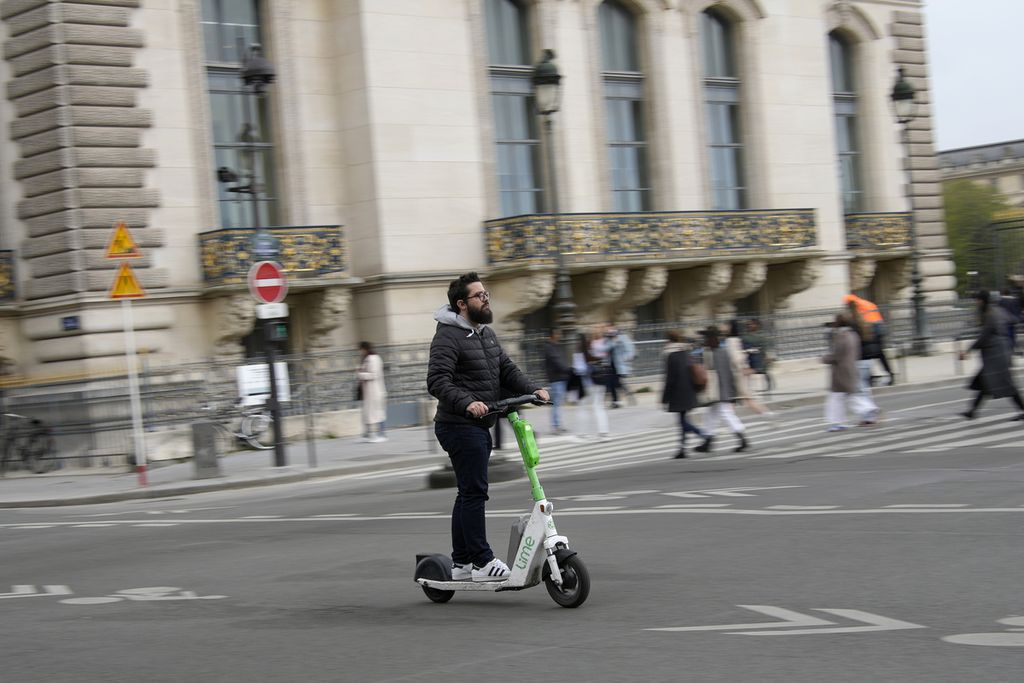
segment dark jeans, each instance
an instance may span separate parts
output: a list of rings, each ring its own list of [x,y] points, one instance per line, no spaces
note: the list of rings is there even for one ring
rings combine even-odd
[[[679,412],[681,431],[681,443],[685,443],[685,437],[687,432],[691,433],[699,437],[705,437],[704,432],[687,420],[687,411]]]
[[[458,491],[452,513],[452,561],[461,564],[472,562],[479,567],[493,559],[494,555],[486,539],[485,506],[488,496],[488,463],[492,446],[492,440],[489,430],[474,425],[437,422],[435,426],[435,434],[442,448],[448,453],[455,473]]]

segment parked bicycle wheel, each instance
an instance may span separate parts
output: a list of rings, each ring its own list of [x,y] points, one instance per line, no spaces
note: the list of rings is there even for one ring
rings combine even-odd
[[[273,448],[273,435],[271,430],[272,418],[268,412],[263,410],[243,415],[239,429],[239,438],[253,448],[263,450]]]
[[[35,473],[40,474],[56,468],[58,464],[52,436],[45,427],[37,426],[34,432],[29,435],[22,448],[22,458],[25,466]]]

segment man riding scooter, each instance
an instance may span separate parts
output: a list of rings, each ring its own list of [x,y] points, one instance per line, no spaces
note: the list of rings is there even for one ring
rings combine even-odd
[[[430,349],[427,378],[428,392],[439,401],[435,418],[435,435],[452,462],[458,489],[452,515],[452,580],[503,581],[510,575],[510,568],[500,559],[495,557],[486,537],[485,504],[488,499],[488,463],[492,447],[490,430],[497,418],[488,414],[488,404],[498,400],[503,389],[514,394],[533,394],[543,401],[549,401],[548,392],[525,376],[504,352],[489,324],[493,321],[489,294],[475,272],[469,272],[450,282],[447,303],[434,314],[438,324]]]

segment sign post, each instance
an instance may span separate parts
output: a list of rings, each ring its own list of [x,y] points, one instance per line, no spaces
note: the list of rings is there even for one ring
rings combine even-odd
[[[274,466],[279,467],[287,464],[283,440],[282,418],[280,408],[278,383],[275,370],[275,352],[273,336],[274,317],[287,317],[287,306],[281,303],[289,290],[282,266],[272,261],[260,261],[252,265],[248,274],[248,280],[250,292],[259,304],[257,308],[257,316],[263,320],[264,342],[270,386],[270,395],[267,403],[273,420],[274,456]]]
[[[146,467],[147,461],[146,457],[139,384],[136,365],[137,362],[131,299],[144,297],[145,293],[128,262],[121,259],[141,258],[142,253],[130,234],[126,225],[122,221],[116,225],[106,253],[106,258],[121,260],[116,276],[109,293],[109,298],[121,301],[122,316],[125,338],[126,360],[128,378],[135,461],[140,486],[147,486]]]

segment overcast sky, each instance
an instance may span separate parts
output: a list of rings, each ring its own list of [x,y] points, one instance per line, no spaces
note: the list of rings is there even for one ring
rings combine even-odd
[[[1024,78],[1021,72],[1024,35],[1024,0],[926,0],[927,37],[936,117],[936,149],[943,150],[1015,140],[1024,139]]]

